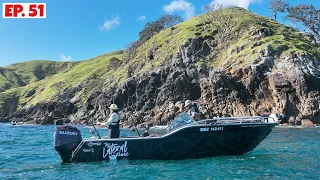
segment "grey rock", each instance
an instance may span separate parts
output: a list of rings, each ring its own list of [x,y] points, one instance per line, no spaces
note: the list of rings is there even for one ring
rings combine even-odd
[[[265,50],[264,54],[266,57],[271,56],[273,52],[273,48],[272,45],[268,44],[265,48],[264,52]]]
[[[228,51],[228,55],[229,57],[236,51],[234,49],[230,48]]]
[[[314,123],[310,120],[304,119],[301,121],[301,127],[304,128],[313,128],[314,127]]]
[[[195,60],[201,57],[203,57],[209,55],[211,51],[211,49],[207,42],[203,41],[198,38],[194,38],[190,39],[185,43],[180,46],[178,54],[181,55],[182,60],[185,65],[188,66],[191,64],[195,63]]]
[[[245,49],[246,45],[244,43],[243,45],[238,46],[237,45],[236,50],[237,55],[239,53],[244,49]]]
[[[295,125],[295,117],[291,116],[288,121],[290,125]]]
[[[32,89],[34,90],[27,91],[24,97],[27,98],[28,98],[34,95],[36,91],[37,90]]]

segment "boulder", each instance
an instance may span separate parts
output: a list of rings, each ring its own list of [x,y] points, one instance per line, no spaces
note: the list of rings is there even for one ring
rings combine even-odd
[[[295,125],[295,117],[291,116],[288,121],[289,123],[289,125]]]
[[[48,117],[42,117],[40,120],[40,124],[43,125],[53,125],[54,123],[55,118],[51,116],[46,116]]]
[[[314,127],[314,123],[310,120],[304,119],[301,121],[301,127],[304,128],[310,128]]]
[[[303,117],[302,114],[300,114],[296,117],[295,121],[295,125],[301,125],[302,121],[301,123]]]

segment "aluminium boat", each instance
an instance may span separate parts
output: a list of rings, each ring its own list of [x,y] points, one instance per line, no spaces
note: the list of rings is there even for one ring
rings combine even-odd
[[[126,136],[114,139],[108,139],[107,137],[97,138],[86,138],[82,139],[80,131],[76,128],[71,126],[64,126],[56,127],[54,138],[54,147],[61,157],[63,163],[71,163],[127,159],[147,159],[170,160],[175,160],[201,158],[225,155],[241,155],[251,151],[261,143],[278,123],[271,118],[267,118],[258,116],[242,117],[234,117],[209,119],[198,121],[193,120],[188,114],[182,112],[167,128],[167,133],[160,135],[150,135],[146,137],[134,136]]]

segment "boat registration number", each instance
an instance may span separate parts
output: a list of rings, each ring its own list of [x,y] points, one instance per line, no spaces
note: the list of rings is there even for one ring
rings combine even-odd
[[[200,128],[200,132],[204,132],[219,131],[223,131],[224,127],[206,127],[204,128]]]

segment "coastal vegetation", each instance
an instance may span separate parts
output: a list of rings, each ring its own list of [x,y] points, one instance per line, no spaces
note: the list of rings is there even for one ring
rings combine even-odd
[[[314,122],[319,122],[320,115],[319,102],[319,88],[313,84],[319,82],[320,49],[319,40],[319,21],[314,17],[313,25],[306,24],[310,20],[302,18],[301,14],[307,11],[320,12],[310,6],[303,11],[297,7],[291,7],[286,5],[283,9],[274,9],[274,13],[287,12],[290,19],[296,19],[310,29],[312,33],[305,33],[271,19],[260,16],[242,8],[234,7],[206,7],[206,13],[184,21],[178,16],[164,16],[153,22],[149,22],[139,34],[139,39],[128,46],[125,50],[108,53],[91,59],[75,62],[31,61],[12,65],[0,68],[0,110],[3,118],[16,118],[22,121],[32,121],[32,123],[52,123],[54,119],[67,119],[77,123],[84,123],[103,117],[100,111],[101,104],[116,103],[123,109],[124,119],[137,110],[139,123],[150,122],[164,124],[171,120],[179,110],[179,102],[188,98],[197,101],[206,116],[215,116],[219,114],[242,115],[254,115],[259,113],[259,109],[264,108],[290,115],[286,122],[297,123],[301,123],[301,119],[309,119]],[[53,113],[57,114],[49,120],[43,120]],[[174,112],[166,108],[171,102]],[[66,113],[60,109],[71,108],[70,112]]]

